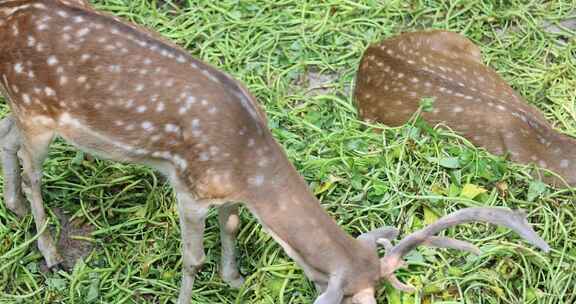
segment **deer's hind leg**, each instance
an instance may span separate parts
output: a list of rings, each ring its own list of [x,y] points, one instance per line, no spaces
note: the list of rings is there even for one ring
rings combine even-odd
[[[49,146],[54,136],[54,132],[50,129],[42,126],[26,126],[24,123],[24,127],[19,129],[21,135],[20,137],[22,141],[20,153],[24,170],[24,176],[30,189],[30,193],[29,198],[31,206],[31,211],[34,218],[37,231],[43,231],[38,238],[38,247],[44,258],[48,267],[52,268],[59,265],[62,259],[57,250],[49,229],[41,191],[42,173],[42,166],[47,154]]]
[[[21,185],[22,185],[22,174],[19,160],[17,154],[21,146],[21,138],[12,116],[9,116],[0,121],[0,156],[2,165],[2,169],[4,181],[4,200],[7,208],[17,215],[21,217],[25,216],[27,213],[26,201],[22,193]]]

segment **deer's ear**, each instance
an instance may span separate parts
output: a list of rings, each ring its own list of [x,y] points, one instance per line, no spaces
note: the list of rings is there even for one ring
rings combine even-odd
[[[362,234],[357,237],[357,241],[358,240],[362,242],[371,247],[376,248],[379,239],[383,239],[390,240],[396,239],[399,233],[398,229],[391,227],[382,227]]]

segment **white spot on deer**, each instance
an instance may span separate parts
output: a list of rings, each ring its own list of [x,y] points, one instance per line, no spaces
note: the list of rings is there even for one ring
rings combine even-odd
[[[19,87],[13,84],[12,86],[11,86],[14,93],[18,94],[19,92]]]
[[[28,41],[27,39],[28,44],[27,42],[28,47],[33,47],[36,43],[36,39],[32,36],[28,36]]]
[[[14,70],[17,74],[21,74],[22,73],[24,69],[22,63],[16,63],[14,66]]]
[[[200,127],[200,123],[199,119],[193,119],[191,123],[192,128],[194,129],[198,129]]]
[[[159,112],[163,112],[165,109],[165,104],[162,102],[161,102],[157,104],[156,111]]]
[[[44,89],[46,95],[49,96],[55,96],[56,92],[51,88],[50,87],[46,87],[45,90]]]
[[[38,32],[39,31],[43,31],[47,29],[48,27],[49,26],[45,23],[39,23],[37,27]]]
[[[209,108],[208,113],[211,114],[215,114],[217,112],[217,108],[214,106],[213,106]]]
[[[152,60],[148,58],[144,59],[143,63],[146,65],[148,65],[152,64]]]
[[[570,164],[570,161],[566,159],[562,159],[560,162],[560,167],[563,168],[568,168]]]
[[[255,140],[252,138],[251,137],[248,141],[247,146],[249,147],[253,147],[255,144]]]
[[[76,34],[77,37],[82,37],[86,35],[90,32],[90,29],[88,28],[83,28],[79,30]]]
[[[119,65],[110,65],[109,67],[109,71],[113,73],[120,73],[122,69],[121,68]],[[144,88],[141,89],[138,89],[139,87],[138,88],[137,86],[136,91],[140,91]]]
[[[137,107],[136,111],[139,113],[143,113],[146,112],[147,108],[147,107],[143,105],[138,107]]]
[[[12,31],[14,36],[18,36],[19,35],[19,31],[18,27],[16,23],[15,22],[12,26]]]
[[[52,55],[50,56],[49,56],[47,60],[47,64],[50,66],[54,66],[54,65],[58,64],[59,61],[58,60],[56,56]]]
[[[258,175],[248,178],[248,182],[250,185],[257,186],[261,186],[264,182],[264,177],[260,175]]]
[[[506,108],[502,105],[497,105],[497,109],[499,109],[501,111],[506,111]]]
[[[81,59],[82,62],[85,62],[91,58],[91,55],[89,54],[82,54],[80,59]]]
[[[196,98],[193,96],[188,96],[186,99],[186,103],[187,105],[191,105],[195,103],[196,102]]]
[[[84,22],[84,18],[80,16],[77,16],[73,18],[73,21],[76,23],[80,23]]]
[[[61,76],[59,80],[60,85],[64,85],[67,84],[68,80],[69,79],[65,76]]]
[[[142,122],[141,126],[144,130],[149,132],[154,130],[155,129],[152,123],[148,121],[143,121],[145,122]]]
[[[143,84],[139,84],[135,87],[135,91],[139,92],[143,91],[145,86]]]
[[[180,63],[186,63],[186,58],[184,56],[180,55],[177,57],[177,61]]]
[[[125,130],[130,131],[134,130],[135,126],[132,124],[130,124],[126,126],[125,129]]]
[[[201,152],[199,155],[199,160],[202,161],[206,161],[210,160],[210,158],[209,154],[205,152]]]
[[[178,133],[180,131],[180,127],[174,124],[166,124],[165,127],[165,131],[169,133]]]
[[[22,98],[24,102],[24,103],[29,104],[31,103],[31,99],[29,95],[28,94],[24,94],[23,93]]]
[[[124,121],[118,120],[117,119],[114,123],[115,125],[119,127],[124,125]]]
[[[463,107],[457,106],[453,108],[453,112],[456,113],[460,113],[464,111],[464,109],[462,108]]]
[[[546,139],[540,136],[538,136],[538,139],[541,144],[547,144],[548,142]]]
[[[87,81],[87,77],[83,75],[81,77],[80,75],[77,79],[78,84],[79,83],[83,83]]]
[[[211,146],[209,149],[211,155],[213,156],[217,156],[220,150],[219,148],[215,146]]]
[[[219,83],[221,82],[213,75],[207,70],[201,70],[201,73],[207,77],[209,79],[214,82]]]
[[[265,167],[269,162],[267,158],[260,158],[258,162],[258,166],[261,167]]]
[[[65,11],[59,10],[58,12],[57,10],[57,15],[58,15],[63,18],[67,18],[68,16],[68,15]]]
[[[173,86],[175,81],[173,80],[175,79],[170,79],[166,81],[165,86],[167,87],[171,87]]]
[[[65,33],[62,36],[62,40],[66,42],[70,41],[72,37],[69,34]]]

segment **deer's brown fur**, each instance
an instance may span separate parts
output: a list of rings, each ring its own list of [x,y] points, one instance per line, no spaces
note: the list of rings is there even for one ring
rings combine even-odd
[[[401,34],[369,47],[364,54],[357,75],[355,96],[360,116],[369,121],[381,122],[391,126],[398,126],[406,123],[417,110],[423,97],[434,97],[432,112],[423,112],[422,117],[432,124],[442,123],[462,134],[473,143],[495,154],[509,153],[512,160],[527,164],[532,163],[560,174],[569,185],[576,185],[576,140],[556,131],[536,108],[527,103],[491,68],[483,64],[479,48],[462,35],[445,31],[425,31]],[[567,184],[555,178],[546,178],[547,182],[561,186]]]

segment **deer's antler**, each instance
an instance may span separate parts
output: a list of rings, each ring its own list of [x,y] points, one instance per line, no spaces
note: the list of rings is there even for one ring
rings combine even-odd
[[[415,291],[414,287],[401,283],[397,278],[393,272],[403,265],[403,257],[408,253],[420,245],[424,245],[443,248],[449,248],[467,251],[478,255],[481,251],[475,246],[467,242],[449,238],[435,236],[441,231],[460,224],[472,222],[486,222],[501,226],[507,227],[513,230],[530,243],[547,253],[550,249],[549,245],[541,238],[536,233],[530,226],[523,211],[516,211],[504,209],[490,208],[468,208],[453,213],[440,219],[435,223],[426,227],[407,236],[394,246],[388,241],[380,241],[387,249],[387,253],[381,260],[381,276],[390,283],[394,287],[403,291],[410,292]]]

